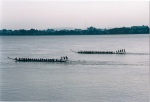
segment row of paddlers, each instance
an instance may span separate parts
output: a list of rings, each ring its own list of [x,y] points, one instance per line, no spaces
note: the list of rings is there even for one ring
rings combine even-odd
[[[7,57],[10,59],[12,59],[16,61],[23,62],[64,62],[68,61],[68,57],[66,56],[61,57],[60,59],[56,59],[52,58],[54,59],[50,59],[36,58],[17,58],[17,57],[13,59],[14,58]]]
[[[125,49],[121,49],[114,52],[112,51],[79,51],[76,53],[83,54],[125,54],[126,53]],[[75,52],[75,51],[74,50],[74,52]]]
[[[79,51],[76,53],[83,54],[113,54],[115,52],[109,51]]]

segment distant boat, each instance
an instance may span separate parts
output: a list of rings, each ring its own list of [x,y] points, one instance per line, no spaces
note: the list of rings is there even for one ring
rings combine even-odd
[[[71,51],[76,53],[83,54],[125,54],[125,52],[126,54],[125,49],[117,50],[116,52],[112,51],[74,51],[70,49]]]
[[[20,62],[67,62],[68,61],[68,57],[66,56],[67,57],[62,57],[59,59],[50,59],[36,58],[13,58],[7,57],[10,59]]]

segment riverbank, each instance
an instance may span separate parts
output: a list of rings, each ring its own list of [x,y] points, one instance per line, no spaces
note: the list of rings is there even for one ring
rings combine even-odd
[[[124,27],[117,28],[105,29],[107,28],[103,29],[92,27],[88,27],[88,28],[84,30],[80,29],[75,29],[71,30],[65,29],[59,30],[53,29],[41,30],[33,29],[27,30],[23,29],[15,30],[8,30],[6,29],[0,30],[0,35],[112,35],[127,34],[149,34],[149,30],[150,28],[147,26],[146,26],[142,25],[144,26],[140,26]]]

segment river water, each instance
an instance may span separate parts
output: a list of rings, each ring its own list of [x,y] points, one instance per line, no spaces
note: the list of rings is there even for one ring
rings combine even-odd
[[[72,101],[79,102],[83,101],[88,102],[149,102],[149,35],[143,34],[137,35],[89,35],[67,36],[0,36],[0,101],[53,101],[70,102]],[[8,57],[41,58],[59,58],[62,56],[68,56],[69,61],[65,63],[33,62],[16,62],[12,60],[7,58]],[[82,50],[105,51],[115,51],[121,49],[126,49],[127,54],[78,54],[69,50],[71,49],[77,51]]]

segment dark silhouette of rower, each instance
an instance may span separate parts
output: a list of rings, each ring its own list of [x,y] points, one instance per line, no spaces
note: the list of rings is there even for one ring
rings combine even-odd
[[[118,53],[118,51],[115,52]]]
[[[17,60],[17,57],[14,59]]]
[[[67,58],[63,56],[63,59],[66,60],[65,58]]]
[[[125,50],[124,48],[124,52],[127,52]]]
[[[61,60],[62,62],[63,58],[62,56],[60,60]]]
[[[68,57],[66,55],[66,60],[68,60]]]

